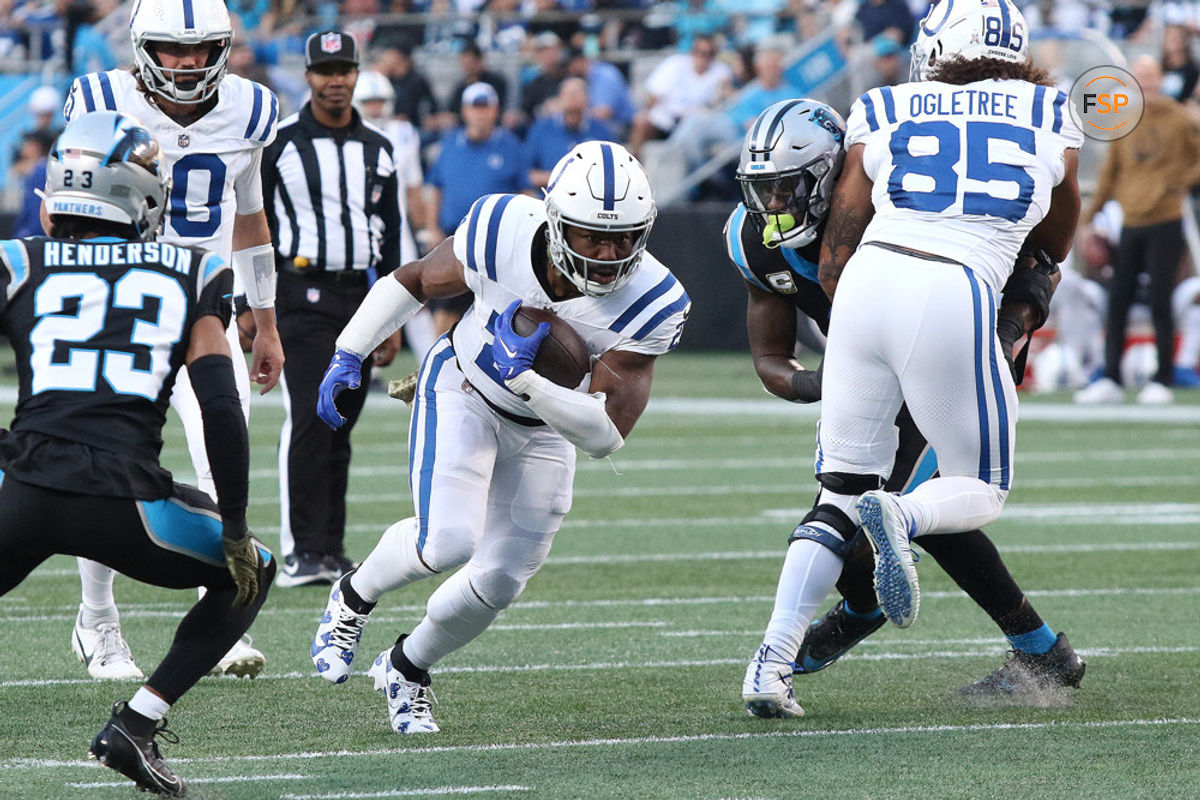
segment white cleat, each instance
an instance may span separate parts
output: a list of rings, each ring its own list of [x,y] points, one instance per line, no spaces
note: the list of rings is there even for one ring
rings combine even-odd
[[[311,659],[319,675],[332,683],[339,684],[347,681],[356,650],[369,617],[365,614],[357,614],[342,600],[342,583],[347,580],[350,573],[333,583],[327,604],[310,647]]]
[[[911,626],[919,612],[920,592],[914,557],[910,541],[911,531],[908,519],[893,496],[883,491],[871,491],[864,494],[856,504],[862,525],[872,545],[875,555],[874,585],[879,604],[885,616],[898,627],[905,628]]]
[[[1137,396],[1138,403],[1146,405],[1167,405],[1173,403],[1174,397],[1172,390],[1163,384],[1153,381],[1146,384],[1139,392]]]
[[[432,715],[432,703],[436,701],[430,688],[407,680],[401,672],[394,667],[391,661],[391,649],[386,649],[378,656],[368,671],[368,676],[374,678],[374,688],[385,693],[387,699],[390,721],[393,729],[399,734],[432,733],[440,730]]]
[[[766,644],[762,644],[749,664],[743,682],[742,696],[748,714],[762,718],[802,718],[805,713],[802,707],[795,701],[792,686],[793,660],[786,658]]]
[[[121,634],[119,622],[102,623],[92,627],[85,627],[82,623],[83,607],[81,604],[74,627],[72,639],[72,648],[79,660],[85,664],[91,676],[98,679],[143,679],[144,675],[134,662],[130,649]]]
[[[1102,377],[1074,393],[1073,399],[1076,403],[1087,404],[1107,404],[1122,403],[1124,399],[1124,392],[1121,386],[1109,377]]]
[[[252,639],[247,635],[237,641],[208,674],[213,676],[226,675],[254,678],[264,670],[266,659],[263,653],[252,646]]]

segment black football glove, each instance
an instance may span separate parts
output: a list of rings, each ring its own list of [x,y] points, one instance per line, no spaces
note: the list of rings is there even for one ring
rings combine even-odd
[[[259,594],[259,577],[262,564],[261,557],[252,537],[243,525],[239,531],[226,526],[223,533],[222,544],[227,567],[237,587],[237,592],[233,607],[240,608],[249,604]]]
[[[1020,385],[1024,376],[1024,358],[1019,367],[1014,356],[1015,343],[1025,334],[1024,325],[1015,317],[1005,314],[999,314],[997,321],[997,334],[1001,347],[1001,351],[1010,369],[1016,385]]]

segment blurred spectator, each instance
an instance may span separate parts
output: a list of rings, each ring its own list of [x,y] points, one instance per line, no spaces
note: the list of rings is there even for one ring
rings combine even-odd
[[[478,27],[473,18],[460,16],[453,0],[432,0],[427,11],[428,17],[424,32],[424,45],[422,49],[428,54],[448,54],[457,53],[461,48],[463,42],[474,41],[478,33]]]
[[[569,75],[582,78],[588,83],[591,116],[609,123],[618,137],[622,137],[635,116],[635,109],[628,83],[619,69],[612,64],[594,59],[581,50],[574,50],[568,55],[567,70]]]
[[[754,58],[755,78],[745,86],[731,106],[724,110],[690,114],[680,123],[671,137],[671,141],[679,146],[684,155],[689,172],[694,171],[720,152],[722,147],[740,141],[752,123],[763,110],[774,103],[799,96],[797,89],[784,80],[784,63],[787,47],[782,39],[774,39],[766,42],[757,49]],[[736,200],[738,193],[736,185],[729,185],[725,194]]]
[[[57,6],[63,19],[65,48],[64,59],[68,74],[73,75],[109,70],[117,67],[118,63],[106,38],[97,28],[97,24],[115,12],[119,4],[115,0],[59,0]]]
[[[555,97],[566,74],[566,67],[561,39],[551,31],[546,31],[534,37],[532,41],[532,51],[537,71],[533,78],[523,84],[521,91],[520,109],[530,121],[544,113],[543,103]]]
[[[395,93],[394,104],[394,114],[420,128],[424,126],[427,116],[437,113],[437,103],[426,77],[416,66],[413,60],[411,48],[406,43],[380,51],[372,67],[388,78]]]
[[[480,82],[490,85],[497,95],[500,110],[506,109],[507,81],[500,73],[487,69],[483,53],[479,46],[472,42],[468,42],[463,47],[458,58],[463,77],[452,91],[447,106],[447,111],[455,116],[458,121],[462,121],[461,107],[463,94],[468,87]]]
[[[1113,263],[1113,276],[1110,284],[1105,337],[1105,375],[1074,395],[1077,402],[1092,403],[1118,402],[1123,399],[1120,365],[1126,338],[1126,325],[1141,271],[1150,275],[1151,312],[1154,324],[1158,367],[1154,378],[1139,392],[1138,401],[1151,404],[1170,403],[1173,398],[1169,387],[1173,382],[1174,325],[1171,298],[1184,246],[1182,221],[1184,192],[1200,182],[1200,133],[1181,105],[1161,93],[1162,71],[1156,58],[1141,55],[1131,69],[1145,95],[1145,109],[1140,122],[1128,135],[1110,143],[1095,194],[1081,222],[1090,225],[1103,205],[1112,198],[1120,203],[1125,217]]]
[[[478,198],[492,193],[518,193],[527,186],[527,168],[523,145],[512,133],[496,126],[500,112],[499,95],[489,83],[479,82],[465,88],[459,98],[465,126],[450,131],[442,139],[440,153],[427,177],[426,229],[421,243],[428,248],[434,247],[456,228]],[[430,301],[438,334],[448,329],[470,303],[470,294],[446,301]]]
[[[28,109],[33,121],[31,131],[43,134],[51,143],[61,132],[61,126],[57,125],[63,106],[63,99],[58,90],[51,86],[45,85],[37,88],[30,95],[28,103]]]
[[[373,37],[376,25],[376,18],[380,12],[378,0],[340,0],[338,7],[338,13],[334,22],[345,21],[340,26],[345,32],[354,36],[357,41],[364,43],[369,43]]]
[[[675,10],[673,25],[677,34],[679,47],[684,50],[690,50],[696,37],[712,38],[723,30],[729,20],[728,10],[717,0],[677,0],[674,4]]]
[[[860,27],[862,40],[869,41],[881,34],[886,34],[905,46],[911,43],[916,21],[905,0],[863,0],[855,13],[855,19]]]
[[[595,140],[611,140],[612,132],[607,124],[592,117],[589,112],[588,89],[583,79],[571,77],[563,81],[557,96],[557,111],[540,116],[530,129],[526,142],[530,185],[540,187],[547,185],[552,168],[573,147],[581,142]]]
[[[489,51],[512,53],[519,52],[527,36],[526,22],[520,15],[521,0],[487,0],[481,16],[481,44]]]
[[[885,34],[879,34],[871,42],[873,57],[873,67],[876,73],[875,80],[867,85],[882,86],[894,86],[904,82],[908,79],[907,68],[906,49],[891,37]]]
[[[259,30],[270,9],[270,0],[226,0],[227,9],[246,36],[254,36],[267,33]]]
[[[231,44],[228,59],[228,72],[258,83],[275,91],[267,68],[257,62],[253,48],[246,42],[240,41],[235,38]]]
[[[9,172],[7,184],[9,188],[5,206],[17,210],[19,215],[14,227],[12,239],[42,234],[39,212],[41,201],[34,191],[45,187],[47,157],[55,139],[44,131],[31,131],[24,134]]]
[[[732,79],[732,72],[728,65],[718,60],[716,44],[711,36],[695,36],[690,53],[680,53],[668,57],[658,64],[648,77],[645,86],[649,95],[644,108],[635,115],[629,142],[629,150],[639,159],[642,144],[649,140],[667,138],[686,115],[714,106],[728,93]]]
[[[1162,87],[1163,94],[1181,102],[1191,100],[1200,74],[1192,53],[1192,33],[1182,26],[1172,25],[1166,27],[1163,32],[1162,63],[1163,74]]]

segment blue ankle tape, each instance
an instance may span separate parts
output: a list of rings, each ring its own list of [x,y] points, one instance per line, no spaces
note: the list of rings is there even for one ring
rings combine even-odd
[[[1041,627],[1027,633],[1014,636],[1007,637],[1013,648],[1031,654],[1043,654],[1051,650],[1057,641],[1057,637],[1048,625],[1044,623]]]

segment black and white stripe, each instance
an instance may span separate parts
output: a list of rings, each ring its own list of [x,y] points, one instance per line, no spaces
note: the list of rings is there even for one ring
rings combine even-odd
[[[263,153],[263,192],[269,225],[278,255],[287,263],[301,257],[308,261],[308,270],[331,272],[375,268],[381,275],[399,266],[399,246],[403,209],[392,143],[382,131],[362,121],[356,111],[348,128],[328,129],[316,122],[308,105],[280,124],[275,142]]]

